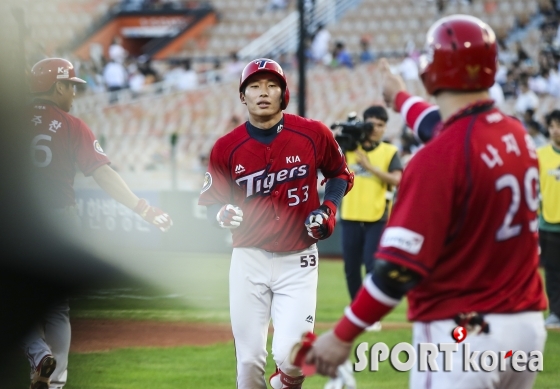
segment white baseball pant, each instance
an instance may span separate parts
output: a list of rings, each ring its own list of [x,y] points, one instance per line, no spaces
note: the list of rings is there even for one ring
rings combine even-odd
[[[440,352],[436,359],[439,372],[420,372],[416,367],[411,370],[409,389],[528,389],[532,388],[537,374],[526,369],[523,373],[514,371],[509,363],[506,364],[507,370],[501,373],[498,369],[488,372],[481,369],[477,372],[470,368],[468,372],[463,371],[463,354],[461,344],[458,352],[453,353],[453,362],[451,372],[443,371],[443,363],[444,355]],[[488,314],[483,317],[489,325],[489,334],[468,335],[464,342],[470,344],[470,351],[494,351],[498,356],[500,351],[519,350],[525,351],[528,356],[531,351],[539,351],[543,352],[547,334],[544,325],[542,312],[522,312],[513,314]],[[453,320],[441,320],[425,323],[416,321],[413,326],[413,341],[415,349],[418,350],[418,343],[452,343],[451,333],[457,325]]]
[[[55,389],[62,388],[65,384],[67,380],[67,375],[68,357],[71,337],[68,302],[66,301],[58,304],[52,308],[41,323],[35,326],[24,342],[24,348],[33,370],[37,366],[45,355],[52,354],[56,360],[57,365],[55,370],[50,377],[51,382],[50,389]]]
[[[301,370],[289,363],[289,356],[292,346],[300,340],[303,333],[314,330],[318,271],[318,252],[315,244],[304,250],[295,252],[275,253],[256,248],[233,248],[229,279],[231,325],[234,337],[237,366],[237,387],[245,389],[266,389],[265,370],[267,353],[266,344],[269,324],[272,317],[274,329],[272,345],[273,356],[277,366],[287,375],[296,377],[301,375]]]

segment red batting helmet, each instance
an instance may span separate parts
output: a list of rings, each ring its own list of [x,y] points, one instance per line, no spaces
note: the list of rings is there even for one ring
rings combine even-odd
[[[40,93],[48,91],[57,81],[68,81],[76,83],[85,83],[87,82],[77,77],[76,77],[74,68],[71,62],[61,58],[49,58],[37,62],[32,68],[29,82],[31,93]]]
[[[270,59],[264,58],[260,58],[250,61],[245,67],[242,72],[240,80],[239,91],[243,93],[248,78],[254,74],[261,72],[268,72],[277,75],[281,83],[281,87],[283,91],[282,97],[281,108],[283,111],[288,106],[290,96],[285,75],[280,65],[276,62]]]
[[[421,63],[420,75],[427,92],[432,95],[441,90],[473,91],[487,89],[493,85],[497,64],[497,45],[494,31],[485,23],[476,17],[465,15],[452,15],[443,18],[434,23],[427,33],[427,52],[425,63]]]

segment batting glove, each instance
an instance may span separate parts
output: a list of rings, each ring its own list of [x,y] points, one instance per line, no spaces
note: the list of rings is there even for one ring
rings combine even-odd
[[[221,228],[233,229],[238,228],[243,220],[243,212],[240,208],[236,206],[231,204],[227,204],[222,207],[216,216],[216,219]]]
[[[140,215],[143,219],[159,228],[161,231],[166,232],[173,224],[173,223],[169,215],[160,209],[156,207],[149,205],[148,201],[144,199],[140,199],[137,205],[133,211]]]
[[[335,204],[327,200],[316,210],[312,211],[307,218],[305,224],[309,236],[315,239],[322,240],[328,238],[333,233],[336,222],[336,208]]]

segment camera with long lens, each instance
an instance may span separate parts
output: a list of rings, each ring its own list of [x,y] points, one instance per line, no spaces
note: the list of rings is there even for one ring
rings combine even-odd
[[[357,149],[358,145],[363,143],[367,138],[368,134],[372,133],[373,127],[372,123],[359,121],[355,112],[350,112],[346,122],[335,122],[329,127],[334,131],[335,139],[343,151],[353,151]]]

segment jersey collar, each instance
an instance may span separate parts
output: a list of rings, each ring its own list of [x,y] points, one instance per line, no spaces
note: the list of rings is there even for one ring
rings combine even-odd
[[[279,122],[274,125],[268,129],[264,129],[258,128],[253,125],[248,121],[246,123],[246,128],[249,135],[254,139],[262,143],[268,144],[271,143],[282,130],[284,126],[284,117],[282,117]]]
[[[484,99],[486,100],[481,100],[473,103],[467,106],[459,111],[453,115],[444,123],[444,127],[446,127],[458,120],[465,117],[483,112],[488,111],[494,108],[494,101],[489,99]]]

